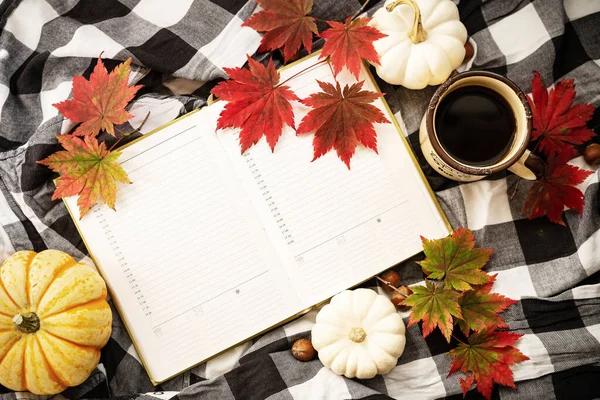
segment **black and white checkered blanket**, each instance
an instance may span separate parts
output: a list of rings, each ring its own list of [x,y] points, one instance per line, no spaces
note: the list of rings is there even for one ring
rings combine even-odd
[[[0,241],[0,260],[18,250],[56,248],[88,261],[85,248],[62,202],[50,200],[53,188],[51,171],[35,163],[58,149],[54,135],[73,127],[50,105],[69,97],[73,75],[89,75],[100,53],[110,67],[131,56],[135,67],[131,80],[145,85],[131,105],[134,127],[151,111],[142,133],[147,132],[195,108],[203,106],[213,85],[226,76],[221,68],[243,65],[246,53],[254,54],[261,38],[257,32],[240,26],[256,8],[254,1],[240,0],[93,0],[0,0]],[[520,215],[529,184],[523,181],[514,199],[509,199],[516,177],[503,174],[480,182],[459,185],[439,177],[422,161],[423,167],[454,227],[467,226],[474,230],[479,246],[496,249],[487,269],[499,274],[494,290],[521,301],[503,315],[511,329],[524,335],[517,346],[532,359],[514,367],[518,390],[499,388],[492,397],[504,399],[600,399],[600,220],[598,198],[598,171],[581,186],[587,203],[582,217],[573,212],[565,212],[566,227],[552,224],[545,218],[529,221]],[[125,398],[306,399],[461,398],[457,376],[446,377],[451,359],[446,352],[451,348],[437,331],[424,340],[418,325],[408,329],[405,353],[391,374],[364,381],[335,376],[317,360],[305,363],[294,360],[289,351],[292,341],[308,335],[316,314],[311,313],[154,388],[148,379],[116,312],[112,337],[103,351],[100,364],[86,382],[61,394],[66,398],[121,397]],[[493,71],[507,76],[528,93],[533,70],[539,70],[546,85],[565,77],[577,80],[577,101],[600,106],[600,0],[461,0],[458,4],[461,17],[478,48],[473,68]],[[407,131],[416,153],[420,156],[415,132],[434,88],[413,91],[381,84],[389,104]],[[323,19],[342,20],[360,8],[359,0],[315,0],[315,15]],[[424,279],[413,259],[396,267],[405,283],[412,284]],[[2,390],[2,399],[22,398],[30,395]],[[600,134],[600,112],[596,112],[591,125]],[[374,1],[366,10],[370,15],[383,4]],[[572,163],[585,167],[580,157]],[[474,390],[468,397],[479,397]]]

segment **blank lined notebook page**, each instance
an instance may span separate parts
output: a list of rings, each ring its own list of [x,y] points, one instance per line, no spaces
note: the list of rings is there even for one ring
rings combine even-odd
[[[292,129],[286,128],[273,154],[264,139],[240,156],[237,131],[232,130],[221,131],[219,136],[259,215],[306,307],[315,304],[346,288],[350,287],[421,251],[420,235],[435,238],[446,236],[449,232],[418,171],[398,130],[391,124],[375,124],[379,155],[359,144],[351,161],[350,171],[333,151],[313,162],[312,134],[297,136]],[[300,99],[321,90],[314,79],[334,83],[330,67],[325,63],[287,82]],[[281,81],[318,60],[314,57],[281,72]],[[293,102],[297,126],[309,109],[298,102]],[[363,89],[376,91],[363,67],[360,79],[365,81]],[[391,122],[394,117],[387,112],[382,101],[372,103],[380,108]],[[349,74],[337,78],[342,82],[356,82]]]
[[[204,109],[124,149],[119,160],[133,184],[118,186],[116,212],[105,206],[97,206],[78,223],[90,251],[114,294],[151,378],[155,381],[161,381],[267,328],[289,316],[299,306],[288,279],[283,272],[255,214],[230,166],[215,133],[214,117],[209,109]],[[75,197],[66,200],[74,216],[78,217]]]

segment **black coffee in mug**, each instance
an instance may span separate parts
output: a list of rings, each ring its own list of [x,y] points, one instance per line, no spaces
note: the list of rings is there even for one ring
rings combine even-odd
[[[440,143],[448,154],[461,163],[474,166],[490,166],[502,159],[510,149],[515,135],[516,125],[514,113],[505,99],[493,90],[482,86],[463,86],[452,91],[441,100],[438,106],[435,117],[435,131]]]

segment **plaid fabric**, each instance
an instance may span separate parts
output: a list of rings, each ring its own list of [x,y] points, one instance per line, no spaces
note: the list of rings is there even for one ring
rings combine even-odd
[[[260,35],[240,25],[257,7],[252,0],[180,0],[167,3],[149,0],[5,0],[0,3],[0,219],[0,260],[22,249],[60,249],[89,262],[84,245],[61,201],[51,201],[53,174],[35,163],[58,149],[54,135],[72,128],[50,104],[69,97],[73,75],[89,75],[101,53],[110,68],[130,56],[135,60],[131,81],[145,84],[130,108],[135,117],[129,124],[137,127],[150,110],[151,114],[142,134],[204,104],[211,87],[225,76],[222,67],[241,66],[258,47]],[[468,226],[475,231],[479,246],[495,248],[495,253],[486,270],[499,274],[494,290],[521,301],[504,313],[511,330],[525,334],[517,346],[532,359],[514,367],[518,390],[497,388],[492,397],[503,399],[600,399],[600,235],[598,171],[581,185],[587,203],[582,217],[573,212],[565,212],[566,227],[551,224],[545,218],[528,221],[519,215],[530,183],[522,181],[515,197],[510,199],[516,176],[501,174],[476,183],[456,184],[436,175],[421,157],[416,130],[434,88],[412,91],[379,82],[392,109],[405,128],[417,156],[454,227]],[[312,312],[253,341],[244,344],[157,387],[151,385],[116,311],[112,337],[103,351],[100,364],[86,382],[55,397],[68,399],[110,397],[149,399],[308,399],[461,398],[458,376],[446,377],[451,359],[446,352],[456,344],[447,345],[437,330],[424,340],[418,325],[407,329],[407,349],[392,373],[369,380],[350,380],[334,375],[317,360],[304,363],[294,360],[288,349],[297,338],[308,337],[316,312]],[[528,92],[533,70],[539,70],[547,85],[562,78],[576,78],[578,101],[600,106],[600,2],[592,0],[461,0],[458,4],[461,17],[478,49],[473,68],[493,71],[507,76]],[[314,15],[320,18],[342,20],[360,7],[359,0],[316,0]],[[415,258],[396,267],[406,284],[416,283],[424,279]],[[32,398],[29,394],[1,390],[3,399]],[[600,113],[596,113],[590,125],[600,134]],[[382,4],[374,2],[367,10],[370,15]],[[572,162],[583,167],[581,157]],[[474,390],[467,397],[479,398]]]

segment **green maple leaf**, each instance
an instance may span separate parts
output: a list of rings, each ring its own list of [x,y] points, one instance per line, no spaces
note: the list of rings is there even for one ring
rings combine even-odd
[[[56,183],[56,187],[52,200],[76,195],[80,195],[77,202],[80,212],[81,219],[93,206],[100,199],[114,210],[116,195],[116,182],[131,183],[126,173],[117,162],[120,152],[107,150],[105,143],[98,144],[98,140],[91,136],[86,136],[82,139],[72,135],[57,135],[58,140],[65,150],[56,152],[45,159],[37,162],[61,174]]]
[[[408,327],[422,320],[423,322],[422,327],[423,337],[428,336],[437,326],[449,343],[453,328],[453,317],[462,318],[462,315],[458,301],[459,294],[452,290],[439,285],[436,286],[426,279],[426,286],[417,286],[411,287],[414,293],[404,300],[403,304],[412,307]]]
[[[464,396],[475,381],[477,389],[489,400],[491,395],[494,382],[506,386],[515,388],[513,373],[509,366],[529,359],[516,348],[512,346],[522,335],[511,332],[484,330],[469,337],[468,343],[461,343],[448,353],[454,358],[451,364],[448,377],[459,370],[467,374],[466,379],[459,378]]]
[[[476,331],[480,331],[485,329],[504,328],[508,327],[499,314],[509,307],[517,302],[517,301],[496,293],[490,293],[492,287],[495,280],[496,275],[490,276],[490,281],[486,284],[464,293],[459,297],[459,304],[461,308],[463,319],[458,321],[458,323],[465,336],[469,336],[470,329]]]
[[[487,262],[493,252],[493,249],[474,248],[475,243],[472,231],[466,227],[457,230],[449,237],[436,240],[429,240],[422,237],[423,246],[426,259],[419,263],[429,279],[443,280],[446,286],[460,291],[471,290],[473,286],[488,283],[489,276],[481,269]]]

